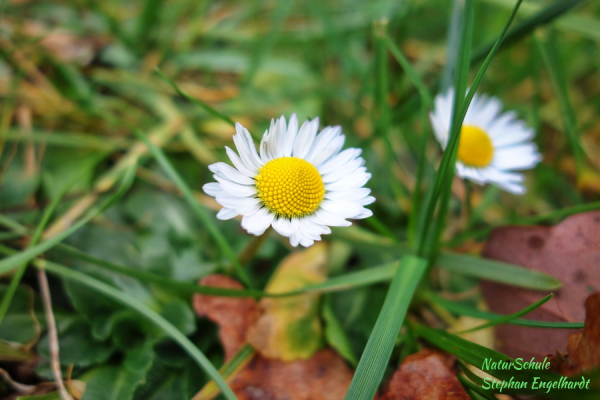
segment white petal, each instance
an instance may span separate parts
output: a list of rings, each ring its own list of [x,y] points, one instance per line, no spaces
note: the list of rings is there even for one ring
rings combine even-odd
[[[261,160],[263,164],[266,163],[272,159],[272,156],[270,152],[270,137],[269,130],[267,130],[263,135],[260,145],[260,154]]]
[[[357,201],[357,202],[363,206],[371,204],[374,202],[375,202],[376,198],[372,196],[368,196],[364,198]]]
[[[323,175],[323,182],[328,183],[336,181],[352,173],[364,164],[364,160],[362,158],[358,158],[341,165],[335,170],[327,174]]]
[[[236,133],[233,137],[234,142],[241,158],[245,165],[251,170],[253,175],[256,175],[261,164],[257,151],[251,136],[247,129],[240,124],[236,123]]]
[[[318,168],[319,172],[323,175],[330,173],[338,169],[338,168],[354,159],[359,159],[364,161],[363,159],[358,157],[362,151],[361,149],[354,148],[350,148],[341,152],[324,163]]]
[[[255,184],[254,180],[247,176],[241,173],[241,172],[227,164],[222,162],[218,162],[209,166],[209,170],[233,182],[246,185],[253,185]]]
[[[362,219],[370,217],[374,214],[373,213],[371,210],[365,208],[362,212],[352,218],[355,219]]]
[[[217,218],[220,220],[228,220],[233,218],[237,216],[238,214],[236,210],[227,208],[222,208],[217,214]]]
[[[312,148],[318,129],[320,119],[316,118],[311,121],[307,121],[302,125],[294,143],[293,156],[300,158],[305,158],[308,152]]]
[[[327,191],[345,190],[362,187],[371,177],[371,174],[366,172],[366,167],[360,167],[353,173],[344,178],[334,182],[325,185]]]
[[[315,213],[314,216],[318,219],[321,224],[331,226],[350,226],[351,222],[347,221],[342,217],[338,215],[322,209],[318,209]]]
[[[289,237],[293,232],[291,226],[291,221],[286,218],[276,218],[275,220],[274,218],[272,225],[275,230],[280,234],[283,236]]]
[[[237,154],[237,153],[227,146],[225,148],[227,154],[232,162],[236,168],[238,170],[245,175],[251,177],[256,175],[257,171],[255,172],[250,168],[246,166],[246,165]]]
[[[336,200],[348,202],[349,201],[354,201],[365,198],[370,194],[371,190],[367,188],[355,188],[355,189],[335,191],[326,192],[325,198],[332,200]]]
[[[360,213],[364,209],[360,204],[351,202],[343,203],[338,201],[324,200],[320,205],[323,209],[330,212],[345,218],[352,218]]]
[[[531,144],[520,145],[504,149],[500,149],[495,152],[493,162],[492,164],[499,169],[504,170],[520,170],[533,168],[541,159],[541,155],[538,153],[535,145],[530,143]]]
[[[232,182],[217,175],[215,175],[215,179],[220,183],[222,189],[226,192],[232,195],[236,196],[245,197],[254,196],[256,193],[256,187],[252,186],[243,185]]]
[[[210,196],[215,197],[219,194],[222,193],[223,190],[218,182],[209,182],[211,183],[206,183],[202,188],[205,193]]]
[[[287,128],[287,132],[284,143],[283,150],[283,156],[288,157],[292,156],[292,152],[298,131],[298,122],[296,114],[292,114]]]
[[[225,192],[223,192],[217,196],[216,199],[217,202],[225,207],[235,209],[239,207],[244,207],[253,204],[259,205],[258,199],[251,197],[240,197],[229,194]]]
[[[270,226],[272,221],[273,221],[274,215],[264,208],[262,208],[252,215],[246,216],[242,219],[242,226],[247,232],[258,236],[264,233],[266,229]]]

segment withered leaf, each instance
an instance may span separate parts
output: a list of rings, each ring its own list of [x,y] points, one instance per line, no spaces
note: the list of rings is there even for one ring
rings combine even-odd
[[[458,380],[454,371],[454,359],[451,355],[429,349],[425,349],[406,357],[392,377],[385,392],[379,400],[470,400],[470,398]]]
[[[556,371],[564,375],[571,375],[596,368],[600,365],[600,292],[596,292],[589,296],[586,302],[586,316],[584,329],[578,332],[569,335],[567,346],[568,355],[563,356],[559,355],[553,359],[553,366]]]
[[[559,279],[563,284],[562,288],[554,292],[555,297],[527,315],[527,319],[561,322],[572,322],[583,321],[585,316],[583,305],[587,296],[592,292],[600,290],[600,212],[595,211],[571,216],[555,227],[517,226],[496,228],[491,234],[482,254],[486,257],[516,264],[547,273]],[[496,348],[514,358],[541,358],[558,350],[563,350],[568,336],[574,330],[536,328],[508,325],[502,325],[496,328]],[[482,282],[483,294],[491,310],[498,313],[507,314],[515,312],[540,299],[546,293],[528,290],[491,282]]]
[[[239,373],[229,384],[239,400],[339,400],[343,399],[352,379],[352,372],[341,357],[328,348],[314,354],[310,359],[287,362],[267,358],[257,355],[244,370]]]
[[[225,351],[225,360],[229,360],[239,349],[242,345],[246,343],[246,333],[250,326],[259,316],[258,306],[252,298],[238,298],[203,295],[198,294],[194,296],[194,309],[199,316],[205,316],[212,320],[220,327],[219,336]],[[198,282],[202,285],[233,289],[242,289],[243,287],[240,283],[224,275],[214,274],[204,278]]]

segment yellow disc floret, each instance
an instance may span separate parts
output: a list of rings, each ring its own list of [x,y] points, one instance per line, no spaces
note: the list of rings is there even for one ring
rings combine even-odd
[[[479,127],[471,125],[462,126],[458,154],[458,159],[467,166],[480,168],[487,167],[492,161],[494,152],[494,148],[491,140],[487,133]]]
[[[292,157],[282,157],[267,162],[259,171],[255,178],[259,198],[269,210],[279,216],[286,217],[299,217],[309,215],[316,211],[325,195],[325,186],[320,174],[315,166],[303,159]]]

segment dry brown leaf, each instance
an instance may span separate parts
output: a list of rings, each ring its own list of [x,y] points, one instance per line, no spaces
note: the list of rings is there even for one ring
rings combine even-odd
[[[483,252],[484,257],[516,264],[552,275],[560,280],[563,285],[561,289],[554,292],[554,298],[527,315],[528,319],[559,322],[572,322],[583,321],[585,317],[583,305],[587,296],[592,292],[600,290],[600,212],[595,211],[576,215],[568,218],[555,227],[503,227],[495,229],[490,236]],[[539,358],[563,349],[569,335],[574,330],[536,328],[508,325],[502,325],[496,328],[497,348],[511,357],[527,359],[533,357]],[[513,287],[492,282],[482,282],[483,294],[491,310],[503,314],[514,313],[540,299],[546,293]]]
[[[454,357],[448,354],[428,349],[424,349],[415,354],[410,355],[405,358],[391,379],[385,392],[379,400],[470,400],[470,398],[458,380],[454,368]]]
[[[194,309],[199,316],[206,316],[220,326],[219,336],[225,352],[225,361],[229,360],[239,349],[246,341],[245,335],[250,326],[259,316],[258,306],[254,300],[250,298],[239,298],[202,295],[198,294],[194,296]],[[204,278],[198,282],[202,285],[233,289],[244,289],[241,284],[225,275],[215,274]]]
[[[270,359],[257,355],[246,368],[242,371],[230,382],[230,386],[239,400],[339,400],[343,399],[350,384],[353,374],[342,358],[330,349],[325,349],[316,353],[309,360],[298,360],[290,362]]]
[[[586,302],[586,316],[584,330],[569,335],[567,346],[568,354],[564,356],[560,354],[553,359],[553,369],[558,372],[564,375],[573,375],[585,371],[593,369],[600,366],[600,292],[596,292],[589,296]]]

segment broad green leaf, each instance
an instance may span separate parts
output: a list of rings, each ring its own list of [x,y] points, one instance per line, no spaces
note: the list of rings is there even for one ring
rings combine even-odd
[[[91,334],[89,325],[82,316],[63,318],[58,319],[57,326],[59,340],[60,356],[60,361],[63,366],[67,366],[72,365],[80,367],[87,367],[104,362],[109,359],[115,350],[109,342],[96,340]],[[40,355],[48,359],[49,357],[49,344],[47,334],[39,341],[38,350]]]
[[[6,315],[0,326],[0,340],[18,343],[25,345],[39,339],[40,325],[35,315],[34,304],[34,292],[29,288],[19,286],[11,302]],[[7,290],[7,285],[0,285],[0,297],[4,296]]]
[[[333,310],[331,303],[331,297],[326,295],[322,311],[325,324],[325,338],[328,344],[337,351],[337,352],[354,366],[356,366],[358,362],[354,353],[347,335]]]

